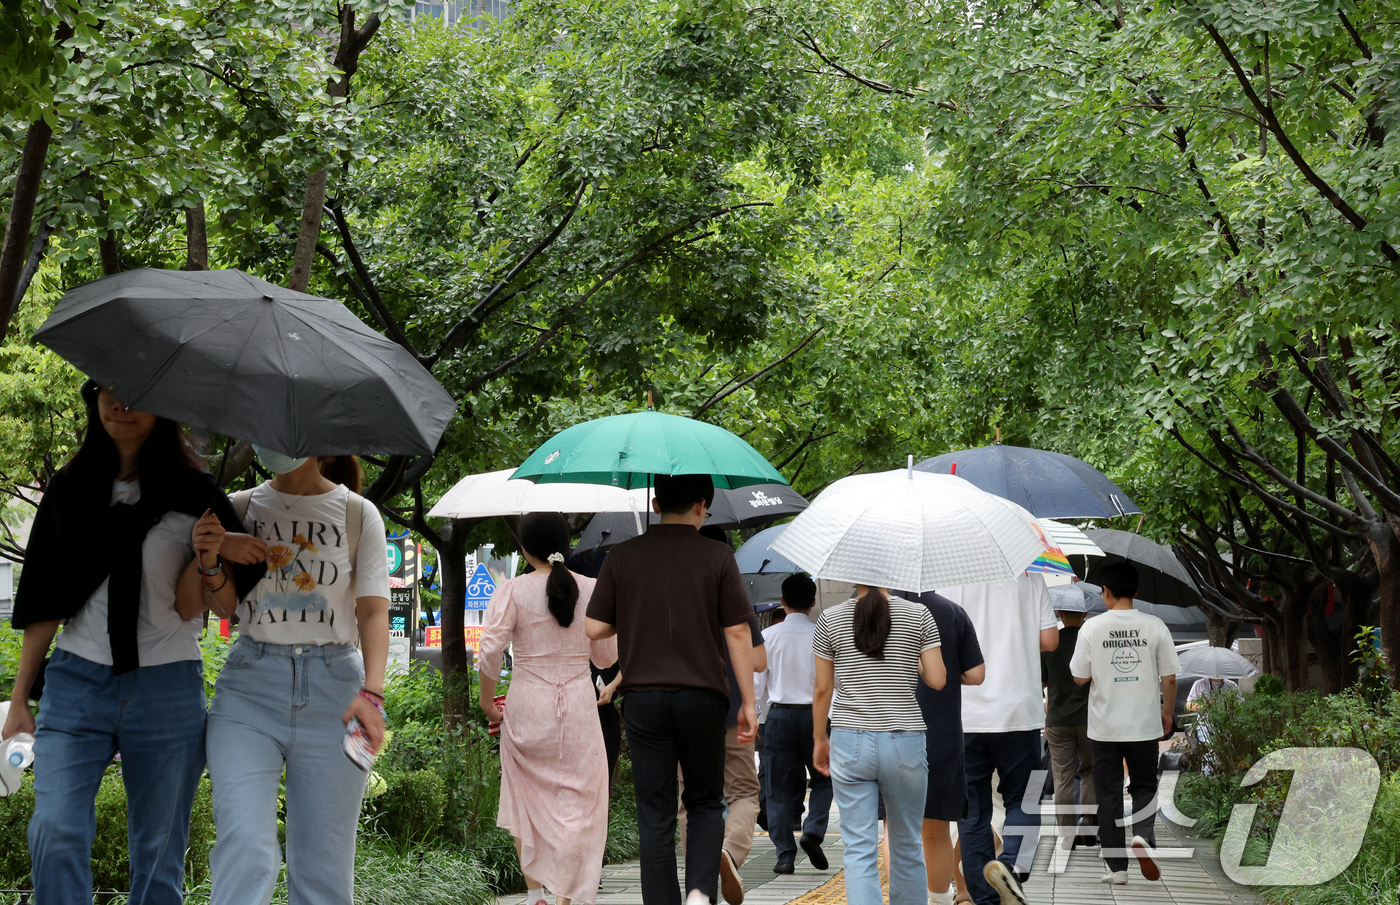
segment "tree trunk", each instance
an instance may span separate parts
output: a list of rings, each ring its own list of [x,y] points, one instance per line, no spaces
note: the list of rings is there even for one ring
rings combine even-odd
[[[465,556],[465,542],[470,530],[470,521],[454,519],[444,534],[444,545],[435,548],[438,559],[442,595],[439,619],[442,629],[442,666],[444,690],[444,719],[448,725],[458,725],[470,711],[471,659],[465,644],[464,633],[465,602],[467,579]]]
[[[288,287],[299,292],[307,292],[314,261],[327,190],[328,170],[319,167],[308,176]],[[360,55],[381,25],[378,14],[370,15],[360,29],[355,28],[355,8],[346,3],[341,7],[340,38],[333,64],[337,71],[328,79],[327,92],[331,98],[344,98],[348,96],[351,78],[357,69]]]
[[[1220,647],[1228,647],[1232,644],[1240,623],[1227,618],[1212,610],[1206,610],[1208,636],[1210,645]]]
[[[207,230],[205,208],[202,199],[194,206],[186,209],[185,214],[187,241],[187,254],[185,263],[182,269],[186,271],[200,271],[209,269]]]
[[[17,293],[30,244],[30,233],[52,134],[52,128],[41,118],[29,126],[14,185],[11,194],[11,203],[3,243],[0,247],[0,341],[4,338],[20,300]]]
[[[1378,624],[1381,632],[1382,648],[1389,669],[1391,687],[1400,692],[1400,540],[1393,531],[1388,530],[1372,545],[1379,580],[1378,597]]]
[[[1347,626],[1335,611],[1330,620],[1325,611],[1329,586],[1324,586],[1321,592],[1321,599],[1314,601],[1309,608],[1307,623],[1307,638],[1318,656],[1321,675],[1321,692],[1325,695],[1339,693],[1346,685],[1346,666],[1353,644],[1347,636]]]
[[[1285,598],[1286,605],[1283,615],[1283,622],[1285,669],[1285,680],[1287,689],[1291,691],[1305,690],[1310,685],[1305,650],[1305,624],[1308,600],[1306,596],[1291,593]]]

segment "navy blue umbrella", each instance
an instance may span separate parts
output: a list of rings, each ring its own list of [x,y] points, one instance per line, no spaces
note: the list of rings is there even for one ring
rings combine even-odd
[[[949,453],[925,460],[915,466],[916,470],[937,473],[953,473],[986,491],[1017,503],[1038,518],[1110,518],[1142,512],[1112,480],[1095,468],[1072,456],[1041,450],[996,444],[991,446]]]

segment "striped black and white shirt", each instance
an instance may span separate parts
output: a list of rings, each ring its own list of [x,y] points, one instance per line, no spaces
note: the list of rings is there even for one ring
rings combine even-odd
[[[853,619],[856,601],[849,600],[826,611],[819,620],[813,640],[814,656],[834,662],[837,684],[830,720],[834,728],[874,731],[922,731],[926,728],[915,694],[921,652],[941,646],[936,623],[927,607],[895,597],[890,597],[892,629],[885,645],[883,659],[874,659],[861,652],[855,645]]]

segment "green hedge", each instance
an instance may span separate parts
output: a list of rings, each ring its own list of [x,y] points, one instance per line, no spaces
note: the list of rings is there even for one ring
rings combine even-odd
[[[101,781],[96,801],[97,831],[92,853],[94,887],[98,890],[128,890],[129,882],[125,789],[118,769],[111,767]],[[20,789],[6,798],[0,798],[0,877],[0,888],[32,889],[29,873],[29,855],[27,843],[27,828],[34,809],[34,795],[31,776],[27,773]],[[208,855],[214,839],[214,827],[209,783],[207,777],[202,779],[197,792],[192,813],[190,846],[186,855],[186,885],[196,885],[205,881],[209,874]]]
[[[1289,747],[1352,747],[1364,749],[1375,758],[1384,777],[1360,851],[1351,865],[1333,881],[1315,886],[1268,888],[1261,890],[1268,901],[1288,905],[1367,905],[1396,901],[1400,891],[1400,761],[1400,693],[1371,699],[1354,692],[1321,697],[1314,692],[1287,693],[1268,687],[1263,694],[1218,696],[1206,703],[1201,715],[1210,725],[1209,744],[1195,748],[1184,759],[1176,794],[1177,804],[1186,815],[1197,819],[1195,831],[1214,838],[1222,835],[1235,805],[1249,802],[1258,806],[1247,851],[1262,855],[1284,806],[1291,777],[1275,772],[1253,786],[1242,788],[1239,783],[1246,770],[1267,752]]]
[[[443,780],[438,773],[425,769],[405,772],[377,771],[386,788],[381,795],[366,800],[365,819],[367,824],[390,839],[403,844],[422,843],[440,835],[447,796]]]

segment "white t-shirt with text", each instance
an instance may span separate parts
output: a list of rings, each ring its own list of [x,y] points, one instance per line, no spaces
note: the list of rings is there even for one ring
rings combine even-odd
[[[1160,618],[1134,610],[1112,609],[1086,620],[1081,629],[1070,665],[1072,676],[1091,679],[1088,706],[1088,736],[1095,741],[1128,742],[1155,740],[1162,737],[1160,680],[1164,676],[1175,676],[1181,669],[1170,633]]]
[[[1044,577],[1031,573],[1020,578],[940,589],[936,592],[960,605],[971,619],[986,662],[985,679],[981,685],[961,687],[962,727],[965,733],[1001,733],[1044,729],[1045,713],[1041,681],[1040,630],[1058,626]]]
[[[366,501],[360,506],[361,526],[356,562],[351,569],[347,523],[350,493],[342,486],[323,494],[303,496],[281,494],[265,483],[253,490],[244,522],[249,533],[269,543],[268,572],[238,607],[239,632],[255,641],[277,644],[313,644],[354,643],[359,637],[355,609],[357,597],[390,597],[384,524],[376,507]]]

